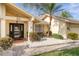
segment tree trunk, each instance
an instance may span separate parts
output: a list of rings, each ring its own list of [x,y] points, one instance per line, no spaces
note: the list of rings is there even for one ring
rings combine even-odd
[[[51,32],[50,28],[51,30],[51,26],[52,16],[50,16],[50,20],[49,27],[50,25],[49,29]]]
[[[50,20],[48,32],[48,36],[51,36],[51,32],[50,34],[51,30],[50,31],[51,27],[51,23],[52,19],[51,13],[49,17],[50,17]]]

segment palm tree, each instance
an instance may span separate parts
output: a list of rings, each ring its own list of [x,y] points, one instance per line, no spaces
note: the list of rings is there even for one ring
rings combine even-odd
[[[64,12],[63,10],[65,9],[61,9],[62,5],[58,5],[55,3],[51,3],[47,4],[49,3],[42,4],[44,3],[41,3],[37,4],[24,4],[25,7],[27,5],[33,7],[34,9],[34,7],[38,9],[40,9],[41,12],[43,12],[43,14],[48,14],[50,18],[49,27],[48,34],[51,30],[50,31],[51,26],[52,16],[53,15],[58,12],[59,12],[63,11],[62,14],[61,15],[62,17],[66,17],[66,18],[70,17],[70,14],[65,11]],[[40,13],[39,12],[39,14],[40,14]],[[49,35],[50,35],[50,34],[49,33]]]
[[[49,29],[48,32],[50,37],[50,33],[51,29],[50,31],[51,26],[52,16],[53,15],[57,12],[59,12],[65,9],[59,9],[63,6],[62,5],[58,5],[54,3],[49,3],[51,4],[41,4],[40,7],[41,5],[40,11],[41,9],[44,13],[49,15],[50,19],[49,25]]]

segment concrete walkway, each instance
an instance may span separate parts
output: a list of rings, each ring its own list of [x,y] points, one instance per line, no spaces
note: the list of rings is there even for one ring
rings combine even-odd
[[[72,40],[60,40],[51,38],[47,38],[47,40],[40,41],[36,42],[32,42],[29,46],[30,48],[27,47],[26,42],[25,42],[22,44],[20,44],[14,47],[13,50],[14,51],[16,51],[16,53],[12,54],[16,56],[17,55],[18,56],[19,55],[24,56],[25,54],[25,56],[29,55],[33,55],[42,53],[55,50],[66,49],[74,47],[78,47],[79,45],[79,40],[74,41]],[[25,44],[24,45],[24,43],[25,43]]]
[[[64,40],[60,39],[48,38],[46,37],[45,39],[45,37],[41,39],[41,41],[32,42],[29,46],[30,47],[38,47],[51,45],[61,44],[66,43],[73,42],[73,40],[66,39]]]
[[[29,47],[28,49],[28,45],[26,44],[26,42],[20,44],[17,44],[17,45],[13,45],[13,47],[12,48],[1,53],[0,53],[0,55],[2,55],[2,56],[30,56],[30,55],[36,55],[36,54],[44,53],[44,52],[53,51],[53,50],[62,50],[62,49],[69,49],[69,48],[73,48],[73,47],[79,47],[79,40],[74,40],[74,41],[73,40],[57,40],[57,39],[53,39],[51,40],[50,38],[49,40],[39,41],[39,42],[33,42]],[[46,43],[49,43],[48,45]],[[49,42],[50,42],[50,43]]]
[[[30,48],[24,49],[25,53],[22,55],[35,55],[46,52],[57,50],[68,49],[76,47],[79,47],[79,41],[76,41],[67,43],[59,44],[54,45],[56,44],[53,45],[45,46],[40,47]]]

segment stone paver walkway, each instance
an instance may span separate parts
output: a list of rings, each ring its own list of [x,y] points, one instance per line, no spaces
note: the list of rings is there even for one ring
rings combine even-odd
[[[30,48],[24,49],[25,53],[22,55],[34,55],[46,52],[57,50],[68,49],[75,47],[79,47],[79,42],[74,42],[70,43],[62,44],[56,45],[52,45],[40,47]]]
[[[57,39],[55,43],[55,39],[53,42],[52,40],[53,44],[48,45],[44,45],[44,44],[45,42],[43,40],[44,43],[40,44],[42,45],[43,44],[43,45],[44,46],[40,46],[39,41],[38,43],[36,42],[35,44],[34,42],[32,46],[31,44],[29,49],[27,45],[26,43],[25,41],[23,44],[18,44],[13,46],[12,48],[5,51],[1,53],[0,54],[2,56],[27,56],[34,55],[46,52],[56,50],[67,49],[75,47],[79,47],[79,40],[71,41],[70,40],[68,41],[64,40],[66,41],[60,40],[61,41],[58,40]],[[58,44],[58,41],[61,42],[62,41],[63,42]],[[34,46],[36,43],[38,44],[35,46]],[[57,45],[56,43],[57,41]],[[39,47],[38,45],[39,43]]]
[[[29,47],[37,47],[50,45],[62,44],[63,43],[73,42],[73,40],[68,40],[70,39],[65,40],[67,39],[64,40],[60,39],[49,38],[45,37],[47,38],[42,38],[42,40],[40,41],[32,42],[32,45],[31,43]]]

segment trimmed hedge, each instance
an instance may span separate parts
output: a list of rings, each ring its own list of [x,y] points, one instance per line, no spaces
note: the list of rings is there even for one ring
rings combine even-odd
[[[39,41],[41,39],[39,35],[35,32],[32,32],[31,31],[30,36],[31,41]]]
[[[5,50],[11,47],[13,42],[13,39],[9,37],[3,37],[5,38],[0,38],[0,47]]]
[[[67,34],[67,38],[74,40],[77,40],[78,38],[78,34],[76,33],[71,33],[73,32]]]
[[[41,36],[39,37],[44,37],[44,33],[43,32],[38,32],[37,35]]]
[[[52,33],[52,37],[58,39],[63,39],[63,36],[59,34],[54,33],[53,35]]]
[[[47,31],[46,34],[48,36],[52,36],[52,31]]]

